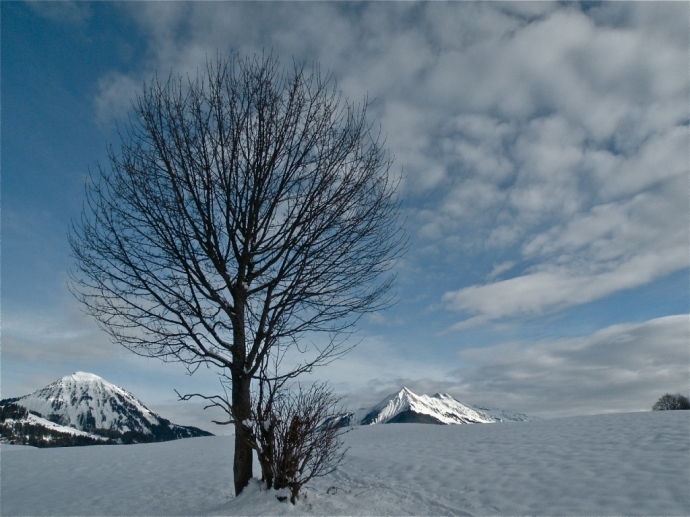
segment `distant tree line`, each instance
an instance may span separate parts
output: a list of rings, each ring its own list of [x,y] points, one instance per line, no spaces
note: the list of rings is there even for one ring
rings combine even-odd
[[[211,436],[213,434],[194,427],[178,426],[171,425],[168,420],[162,418],[162,423],[150,426],[150,433],[146,433],[132,430],[122,432],[118,430],[97,428],[88,428],[87,432],[115,440],[117,443],[126,444],[147,443],[169,441],[184,438],[203,436]]]
[[[5,443],[20,445],[27,445],[41,448],[50,447],[62,447],[95,445],[113,444],[118,443],[111,440],[105,441],[83,435],[73,435],[53,430],[40,425],[21,422],[14,422],[0,424],[0,435]]]
[[[8,419],[12,419],[17,420],[28,417],[28,413],[27,409],[23,407],[13,403],[10,403],[0,406],[0,422],[4,422]]]
[[[68,434],[36,424],[23,421],[28,418],[29,412],[26,408],[14,403],[10,403],[0,406],[0,441],[7,443],[19,445],[27,445],[37,447],[55,447],[78,446],[102,444],[118,443],[112,440],[103,441],[89,436]]]

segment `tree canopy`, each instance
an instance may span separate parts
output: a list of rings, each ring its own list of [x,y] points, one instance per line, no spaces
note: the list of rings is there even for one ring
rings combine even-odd
[[[232,378],[232,418],[240,422],[249,417],[251,380],[265,372],[269,360],[277,364],[290,346],[310,353],[286,370],[275,369],[276,377],[293,377],[334,359],[347,348],[341,338],[363,314],[388,306],[395,277],[390,270],[406,245],[390,158],[366,117],[368,102],[357,105],[342,97],[332,76],[298,63],[286,70],[273,55],[241,59],[236,53],[228,59],[216,58],[195,79],[172,76],[162,83],[155,77],[135,100],[129,122],[120,134],[120,148],[109,147],[109,167],[99,167],[86,186],[86,203],[80,220],[74,222],[69,238],[77,267],[72,273],[72,291],[113,340],[140,355],[185,363],[191,372],[201,364],[213,365]],[[251,451],[236,445],[235,484],[238,493],[251,476]],[[302,338],[310,332],[328,332],[327,344],[307,346]]]

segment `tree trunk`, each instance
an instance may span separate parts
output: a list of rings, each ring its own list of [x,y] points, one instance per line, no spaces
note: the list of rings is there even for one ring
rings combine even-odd
[[[239,495],[242,490],[246,487],[253,476],[253,450],[247,435],[251,426],[247,429],[242,423],[251,419],[252,412],[250,391],[251,385],[251,376],[246,373],[246,345],[245,323],[244,319],[245,313],[246,293],[242,290],[234,295],[235,309],[236,318],[233,322],[233,360],[232,383],[232,403],[235,421],[235,448],[233,468],[234,477],[235,495]]]
[[[250,380],[243,375],[239,380],[236,375],[233,380],[232,392],[233,404],[233,410],[238,421],[235,427],[235,451],[233,467],[235,494],[239,495],[242,490],[246,487],[253,476],[253,450],[246,435],[247,431],[242,423],[245,420],[251,418],[250,386]]]

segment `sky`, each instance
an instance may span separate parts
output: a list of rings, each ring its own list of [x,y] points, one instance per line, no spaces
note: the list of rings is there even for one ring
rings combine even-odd
[[[690,384],[690,166],[689,4],[685,2],[490,3],[341,2],[1,2],[1,96],[1,397],[22,396],[76,370],[92,372],[132,392],[152,409],[175,422],[221,432],[208,421],[219,416],[192,402],[178,402],[174,391],[216,393],[220,388],[215,370],[203,368],[190,377],[181,365],[140,358],[110,343],[68,291],[68,270],[74,266],[67,240],[70,222],[81,214],[86,176],[98,163],[107,166],[106,145],[118,143],[116,130],[125,123],[132,101],[154,75],[195,75],[207,58],[236,51],[243,56],[269,51],[289,67],[295,59],[332,71],[343,94],[355,102],[370,98],[369,120],[380,128],[402,181],[399,190],[411,248],[396,266],[398,304],[361,320],[353,352],[303,380],[328,380],[349,407],[366,406],[405,386],[417,393],[447,392],[462,401],[547,417],[648,410],[663,393],[688,393]]]

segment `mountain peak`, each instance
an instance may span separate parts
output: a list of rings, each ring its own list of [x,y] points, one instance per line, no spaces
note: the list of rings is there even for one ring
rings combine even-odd
[[[176,425],[149,410],[142,402],[129,392],[92,373],[77,371],[64,377],[30,394],[12,400],[14,404],[24,407],[28,411],[60,426],[100,436],[114,437],[128,441],[159,441],[210,434],[195,428]]]
[[[482,423],[496,422],[496,419],[463,404],[446,394],[437,394],[432,397],[425,395],[418,395],[404,387],[397,392],[390,395],[372,408],[359,410],[352,416],[351,421],[361,425],[368,425],[382,423],[423,423],[446,424]]]
[[[49,385],[19,399],[19,403],[28,409],[48,417],[57,423],[85,431],[89,428],[141,432],[158,422],[159,418],[132,394],[92,373],[78,371],[62,377]]]
[[[432,396],[415,394],[408,387],[403,387],[398,391],[389,395],[376,405],[368,408],[361,408],[354,412],[342,416],[338,421],[340,425],[370,425],[382,423],[411,423],[444,424],[488,423],[507,421],[530,421],[535,419],[526,415],[514,413],[508,411],[463,404],[448,393],[437,393]]]
[[[61,380],[71,379],[80,382],[105,382],[103,378],[91,373],[79,371],[73,373],[62,378]]]

